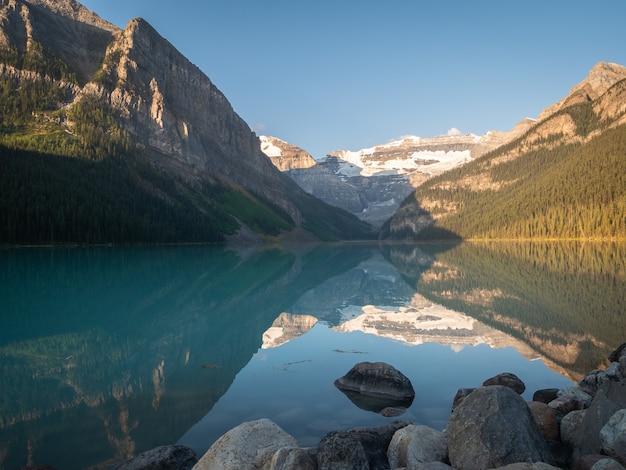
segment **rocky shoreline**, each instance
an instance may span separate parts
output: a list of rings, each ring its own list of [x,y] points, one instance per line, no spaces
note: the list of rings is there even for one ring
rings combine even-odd
[[[295,439],[270,420],[264,419],[243,423],[227,432],[200,458],[189,448],[182,446],[163,446],[144,453],[117,466],[116,470],[160,469],[165,470],[261,470],[320,470],[343,469],[365,470],[394,469],[427,470],[479,470],[496,468],[510,470],[626,470],[626,342],[608,356],[610,364],[606,369],[590,371],[577,386],[563,389],[546,389],[535,391],[532,402],[527,402],[520,396],[525,390],[525,384],[513,374],[504,373],[486,380],[478,389],[460,389],[452,405],[452,412],[446,429],[442,431],[404,421],[398,421],[377,428],[357,428],[347,431],[332,431],[325,435],[316,448],[302,448]],[[385,380],[393,368],[385,365]],[[367,389],[371,388],[371,378],[367,378]]]

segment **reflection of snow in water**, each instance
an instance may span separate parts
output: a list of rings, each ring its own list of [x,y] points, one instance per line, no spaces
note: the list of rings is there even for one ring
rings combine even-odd
[[[345,430],[360,426],[378,426],[400,419],[440,429],[445,428],[454,396],[459,388],[479,386],[485,379],[505,371],[517,374],[527,385],[526,399],[531,399],[533,392],[539,388],[571,386],[571,382],[547,368],[543,361],[528,361],[513,347],[492,348],[484,344],[439,344],[434,340],[418,344],[356,331],[339,331],[319,321],[308,331],[277,347],[259,350],[238,374],[229,389],[214,406],[212,410],[180,439],[178,443],[190,446],[198,453],[204,453],[214,440],[240,423],[265,417],[271,419],[299,441],[302,446],[315,446],[326,433],[332,430]],[[336,379],[344,375],[357,363],[363,361],[376,362],[381,361],[393,365],[410,379],[416,392],[415,400],[403,415],[391,418],[358,408],[332,384]],[[385,312],[381,307],[372,307],[372,311]],[[396,314],[396,310],[389,310],[388,315]],[[414,310],[413,316],[424,315]]]

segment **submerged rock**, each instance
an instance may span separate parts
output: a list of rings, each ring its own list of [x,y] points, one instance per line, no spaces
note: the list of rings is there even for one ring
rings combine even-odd
[[[356,365],[344,376],[334,381],[335,386],[348,396],[358,407],[371,411],[380,412],[386,408],[409,408],[414,398],[415,392],[409,379],[391,365],[381,362],[374,363],[363,362]]]

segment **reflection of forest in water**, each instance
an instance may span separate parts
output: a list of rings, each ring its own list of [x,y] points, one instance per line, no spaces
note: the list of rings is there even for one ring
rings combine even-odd
[[[0,251],[0,468],[18,468],[29,463],[49,463],[60,469],[85,468],[99,463],[104,467],[157,445],[172,444],[225,393],[233,379],[262,344],[262,334],[285,308],[318,282],[349,269],[368,256],[368,250],[318,248],[300,253],[270,249],[241,254],[218,246],[188,247],[25,249]]]
[[[242,254],[216,247],[29,249],[0,251],[0,469],[45,461],[67,469],[114,462],[155,446],[173,442],[212,408],[262,343],[262,335],[282,312],[305,312],[334,325],[341,321],[336,312],[344,305],[399,305],[416,290],[424,297],[511,334],[563,368],[581,373],[599,365],[608,352],[625,340],[625,246],[602,244],[555,244],[551,244],[339,246],[323,245],[301,251],[260,250]],[[373,257],[366,270],[354,269]],[[398,270],[408,284],[394,280]],[[381,247],[389,266],[380,256]]]
[[[390,260],[417,291],[432,301],[471,316],[526,343],[542,356],[569,371],[573,377],[579,377],[586,372],[605,365],[607,354],[626,340],[626,245],[617,243],[563,242],[529,243],[502,242],[498,243],[463,243],[444,250],[434,245],[420,245],[416,253],[415,246],[394,246],[387,251]],[[425,271],[414,261],[415,257],[422,258],[433,250],[437,251],[431,266]]]

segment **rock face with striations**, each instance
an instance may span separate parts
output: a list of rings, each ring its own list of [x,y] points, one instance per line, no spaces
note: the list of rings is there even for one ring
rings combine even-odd
[[[274,206],[287,213],[295,224],[297,234],[305,235],[305,224],[313,232],[317,223],[333,235],[342,234],[342,223],[356,228],[347,229],[351,236],[360,231],[367,236],[370,228],[351,215],[331,208],[307,194],[291,179],[279,171],[262,151],[258,137],[236,113],[224,95],[199,68],[195,66],[145,21],[139,18],[130,20],[124,30],[105,21],[73,0],[0,0],[0,48],[3,54],[0,64],[0,77],[7,76],[13,79],[52,82],[64,93],[56,107],[62,112],[43,116],[54,120],[69,134],[75,134],[68,110],[82,102],[100,108],[107,117],[112,116],[130,142],[130,148],[175,182],[181,181],[201,189],[206,183],[218,183]],[[33,57],[50,69],[54,63],[63,67],[63,78],[49,76],[37,71],[16,68],[24,57]],[[316,220],[304,220],[303,212],[311,214]]]
[[[94,82],[85,87],[84,93],[104,97],[118,111],[126,122],[126,128],[144,145],[154,164],[189,180],[223,178],[263,196],[283,208],[298,222],[299,213],[287,196],[287,182],[261,151],[258,138],[234,111],[225,97],[201,70],[192,64],[143,19],[133,19],[108,47],[103,63],[102,74],[106,83],[114,83],[115,87],[112,91]]]

